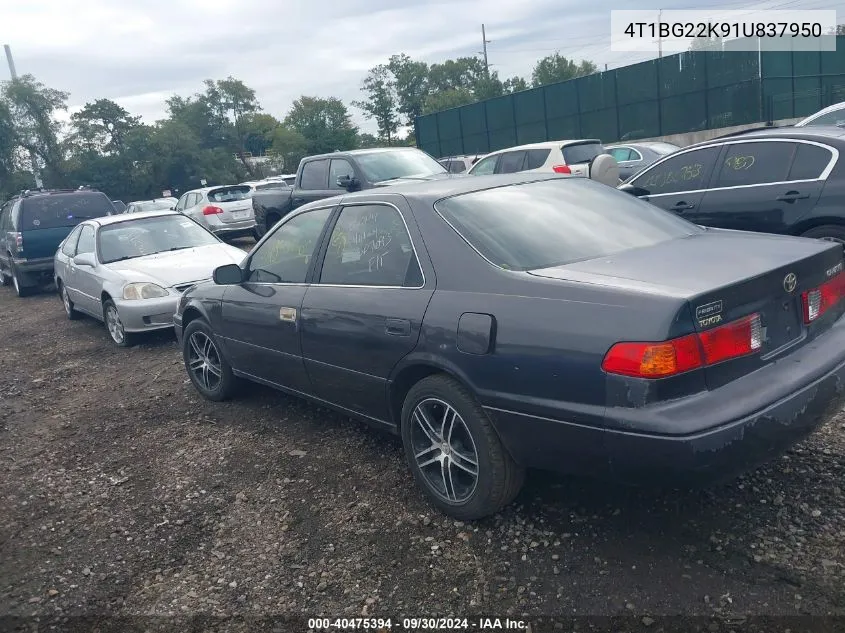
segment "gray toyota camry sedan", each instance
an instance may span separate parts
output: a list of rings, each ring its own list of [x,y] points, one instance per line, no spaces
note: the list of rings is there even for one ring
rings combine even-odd
[[[85,314],[105,322],[111,339],[119,346],[130,346],[133,333],[173,327],[173,316],[181,293],[196,282],[210,279],[215,268],[227,264],[238,263],[246,256],[243,250],[225,243],[189,218],[170,211],[155,211],[128,215],[117,215],[90,220],[79,224],[60,245],[54,260],[55,282],[69,319]]]

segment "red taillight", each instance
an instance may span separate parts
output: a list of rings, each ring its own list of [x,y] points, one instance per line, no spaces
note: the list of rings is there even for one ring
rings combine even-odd
[[[222,209],[218,207],[210,205],[203,208],[202,212],[204,216],[214,215],[223,213]]]
[[[23,252],[23,238],[21,233],[17,232],[13,234],[15,239],[16,249],[17,253]]]
[[[762,328],[759,314],[755,314],[701,333],[688,335],[668,341],[658,342],[623,342],[613,345],[605,356],[602,365],[603,370],[609,373],[645,378],[663,378],[752,353],[762,348]]]
[[[815,289],[803,292],[802,296],[803,316],[805,324],[809,324],[816,320],[830,308],[836,305],[845,295],[845,272],[841,272],[836,276]]]
[[[566,165],[554,165],[552,168],[554,173],[565,174],[570,174],[572,173],[570,168]]]

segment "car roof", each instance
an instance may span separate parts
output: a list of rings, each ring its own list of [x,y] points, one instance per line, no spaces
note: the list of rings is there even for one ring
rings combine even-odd
[[[373,148],[349,150],[307,156],[304,160],[308,160],[330,158],[337,158],[345,156],[354,156],[379,153],[396,152],[415,151],[419,152],[423,151],[418,148],[410,146],[402,147],[389,147]],[[291,177],[295,176],[293,173]]]
[[[486,157],[496,155],[506,152],[522,150],[537,149],[548,149],[576,144],[590,144],[592,143],[601,144],[601,140],[593,138],[585,138],[581,139],[568,139],[539,142],[515,146],[493,151],[483,156]]]
[[[164,217],[168,216],[183,217],[182,214],[168,210],[150,211],[140,212],[133,214],[124,214],[108,216],[86,220],[83,224],[95,224],[102,227],[123,222],[130,222],[155,217]]]

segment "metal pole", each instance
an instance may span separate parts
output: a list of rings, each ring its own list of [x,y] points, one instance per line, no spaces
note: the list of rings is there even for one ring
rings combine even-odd
[[[659,58],[662,58],[662,38],[660,35],[660,31],[659,31],[662,18],[662,9],[659,10],[658,21],[658,42],[659,54]]]
[[[486,75],[489,79],[489,70],[487,50],[487,43],[490,41],[486,39],[486,33],[484,24],[482,24],[483,53],[485,72]]]
[[[34,152],[30,149],[29,154],[36,188],[40,189],[44,186],[38,172],[37,160]],[[12,81],[14,82],[18,80],[18,78],[11,51],[10,45],[5,44],[4,47],[6,57]]]

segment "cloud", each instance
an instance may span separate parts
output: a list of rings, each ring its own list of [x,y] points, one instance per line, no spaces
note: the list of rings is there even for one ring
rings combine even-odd
[[[299,95],[337,96],[347,103],[361,98],[360,84],[368,69],[398,52],[432,63],[463,55],[478,55],[481,48],[481,22],[486,24],[489,61],[501,77],[529,76],[535,60],[558,49],[564,55],[614,67],[646,59],[652,55],[610,52],[610,0],[600,0],[589,4],[542,0],[523,3],[501,0],[408,0],[402,3],[385,0],[286,0],[84,0],[28,0],[4,5],[0,32],[12,48],[19,74],[30,73],[49,86],[68,91],[71,111],[96,98],[111,98],[150,123],[165,115],[164,100],[174,94],[188,95],[201,90],[204,78],[221,79],[231,75],[255,89],[265,111],[282,118]],[[699,6],[737,8],[738,0],[704,0]],[[369,132],[376,127],[353,108],[355,121]],[[664,8],[685,8],[683,0],[665,1]],[[781,0],[753,3],[753,8],[769,6]]]

